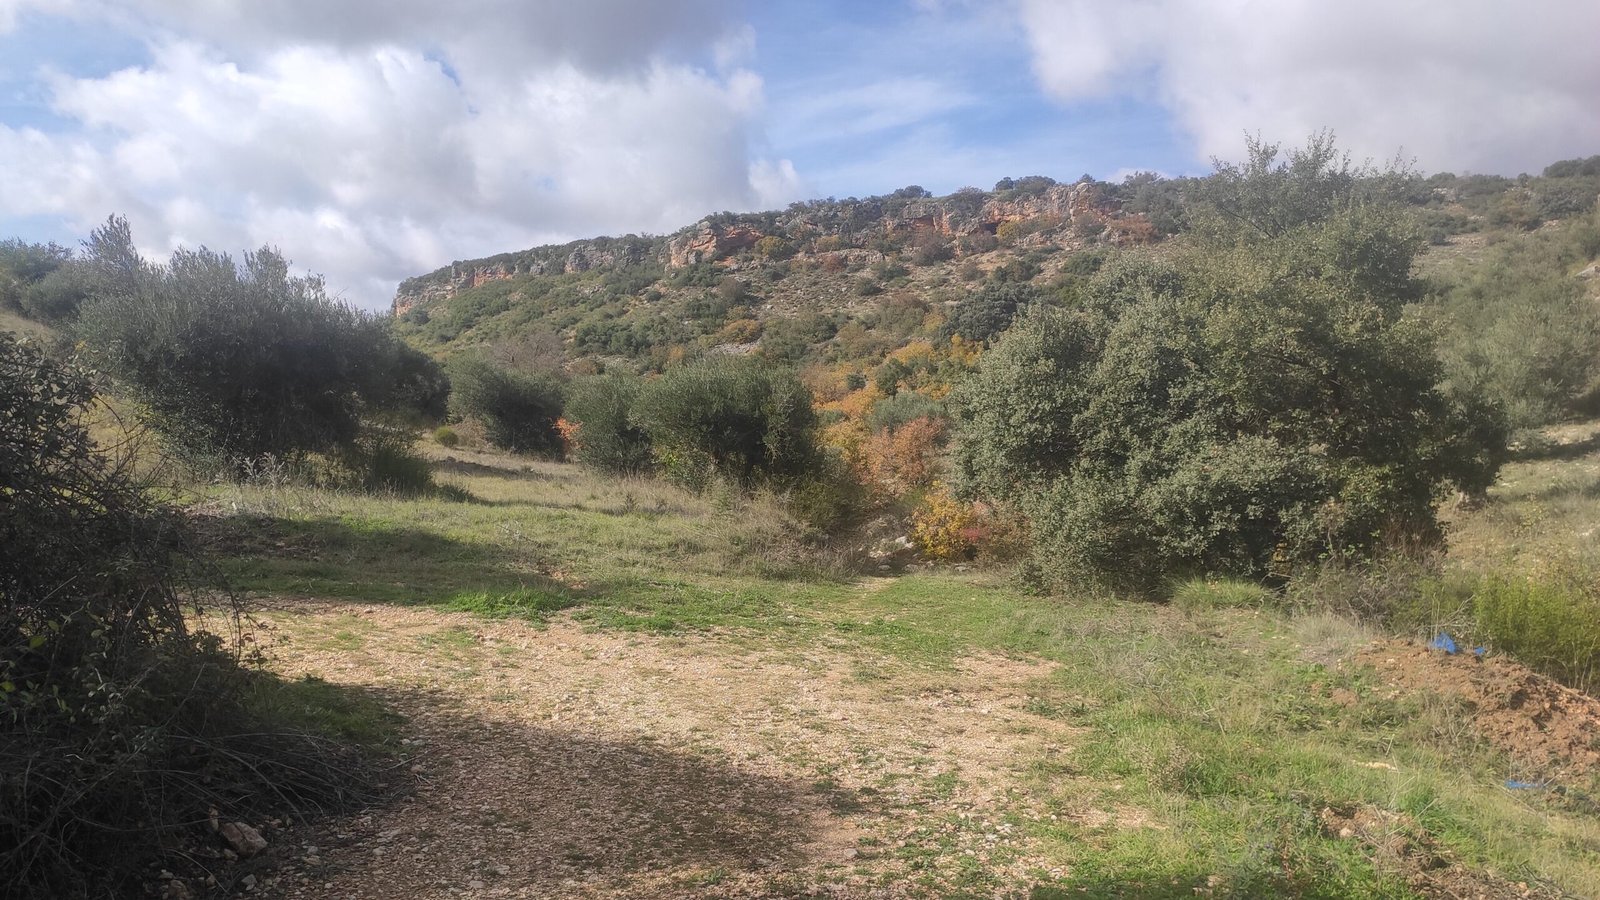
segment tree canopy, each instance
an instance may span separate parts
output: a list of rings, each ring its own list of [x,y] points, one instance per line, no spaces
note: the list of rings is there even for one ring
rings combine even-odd
[[[985,357],[960,396],[958,473],[967,493],[1015,506],[1033,520],[1040,564],[1050,580],[1146,590],[1171,575],[1221,573],[1264,577],[1330,554],[1369,554],[1396,542],[1437,541],[1436,503],[1447,484],[1478,492],[1492,482],[1505,436],[1493,412],[1473,396],[1448,390],[1432,333],[1407,305],[1421,294],[1410,267],[1421,245],[1406,219],[1380,197],[1348,189],[1348,168],[1321,137],[1280,163],[1276,146],[1254,144],[1244,166],[1224,167],[1190,215],[1207,224],[1188,248],[1166,260],[1133,255],[1098,272],[1072,308],[1033,308]]]
[[[238,461],[269,454],[291,456],[352,445],[368,418],[398,413],[437,414],[449,387],[430,358],[397,342],[381,320],[329,298],[320,277],[290,275],[288,261],[270,247],[246,254],[241,262],[210,249],[178,250],[165,265],[146,262],[135,252],[125,221],[114,218],[88,240],[83,262],[94,284],[75,328],[104,368],[150,412],[153,421],[180,450]]]

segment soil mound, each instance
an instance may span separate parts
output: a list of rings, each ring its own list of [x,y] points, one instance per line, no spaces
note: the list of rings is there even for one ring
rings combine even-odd
[[[1382,641],[1358,653],[1358,660],[1373,667],[1389,685],[1408,692],[1426,691],[1464,701],[1477,732],[1514,759],[1532,766],[1544,777],[1585,776],[1600,773],[1600,700],[1561,684],[1505,657],[1477,657],[1470,653],[1451,654],[1403,641]]]

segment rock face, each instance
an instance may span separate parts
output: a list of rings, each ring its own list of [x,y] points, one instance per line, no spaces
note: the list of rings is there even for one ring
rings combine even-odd
[[[491,282],[510,279],[522,275],[558,274],[630,266],[661,259],[664,248],[663,240],[630,236],[623,238],[602,238],[563,245],[538,247],[519,253],[506,254],[482,260],[456,262],[427,275],[409,279],[400,285],[391,307],[393,316],[401,316],[420,306],[426,307],[453,297],[459,292]]]
[[[748,225],[720,225],[704,220],[687,232],[681,232],[670,241],[668,255],[670,268],[679,268],[722,258],[732,253],[754,246],[765,234],[756,228]]]
[[[636,237],[600,238],[457,263],[401,284],[391,307],[395,316],[444,301],[463,291],[489,282],[522,276],[582,272],[655,262],[671,269],[725,261],[771,236],[794,252],[826,261],[832,256],[854,264],[867,257],[885,258],[874,245],[879,239],[900,246],[931,240],[955,240],[969,235],[996,234],[1005,223],[1026,223],[1035,243],[1087,223],[1110,226],[1113,241],[1140,240],[1140,229],[1122,226],[1094,183],[1054,184],[1033,190],[990,193],[968,188],[943,198],[894,196],[795,203],[783,212],[712,216],[665,238]]]

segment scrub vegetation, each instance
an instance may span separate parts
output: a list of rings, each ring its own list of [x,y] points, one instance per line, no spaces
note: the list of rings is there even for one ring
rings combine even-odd
[[[406,283],[392,321],[347,308],[269,247],[236,258],[204,249],[147,261],[115,216],[76,249],[2,242],[0,247],[0,896],[652,896],[1551,897],[1600,895],[1600,560],[1599,340],[1600,156],[1516,180],[1353,165],[1325,133],[1292,150],[1258,142],[1207,178],[1061,184],[1035,175],[936,199],[920,188],[753,215],[718,214],[673,239],[611,238],[468,263]]]

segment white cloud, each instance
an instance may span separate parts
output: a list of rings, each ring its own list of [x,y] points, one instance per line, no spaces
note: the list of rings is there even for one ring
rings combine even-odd
[[[790,136],[789,144],[860,138],[923,123],[953,111],[978,104],[980,99],[961,86],[938,79],[918,76],[885,78],[868,83],[839,86],[791,102],[786,108],[784,121],[773,124],[774,131]]]
[[[1328,126],[1355,155],[1384,159],[1403,153],[1428,170],[1533,171],[1556,159],[1600,152],[1600,118],[1595,115],[1595,89],[1600,86],[1600,58],[1581,36],[1600,33],[1600,5],[1588,0],[1531,0],[1518,4],[1481,0],[1441,4],[1416,0],[1353,0],[1336,4],[1312,0],[1117,0],[1019,0],[1037,75],[1047,92],[1067,103],[1126,93],[1155,100],[1169,108],[1205,156],[1239,157],[1246,131],[1293,142]]]
[[[672,230],[711,209],[757,207],[794,199],[799,180],[791,164],[755,153],[764,88],[759,77],[738,65],[739,32],[714,20],[693,22],[699,38],[677,16],[718,11],[717,2],[480,3],[449,9],[433,2],[221,4],[204,0],[143,0],[143,18],[125,27],[148,29],[149,63],[96,77],[44,72],[54,114],[69,125],[48,131],[0,126],[0,217],[60,217],[83,231],[111,212],[127,214],[142,247],[155,255],[198,243],[235,251],[271,243],[364,306],[384,304],[398,280],[450,261],[594,234]]]

